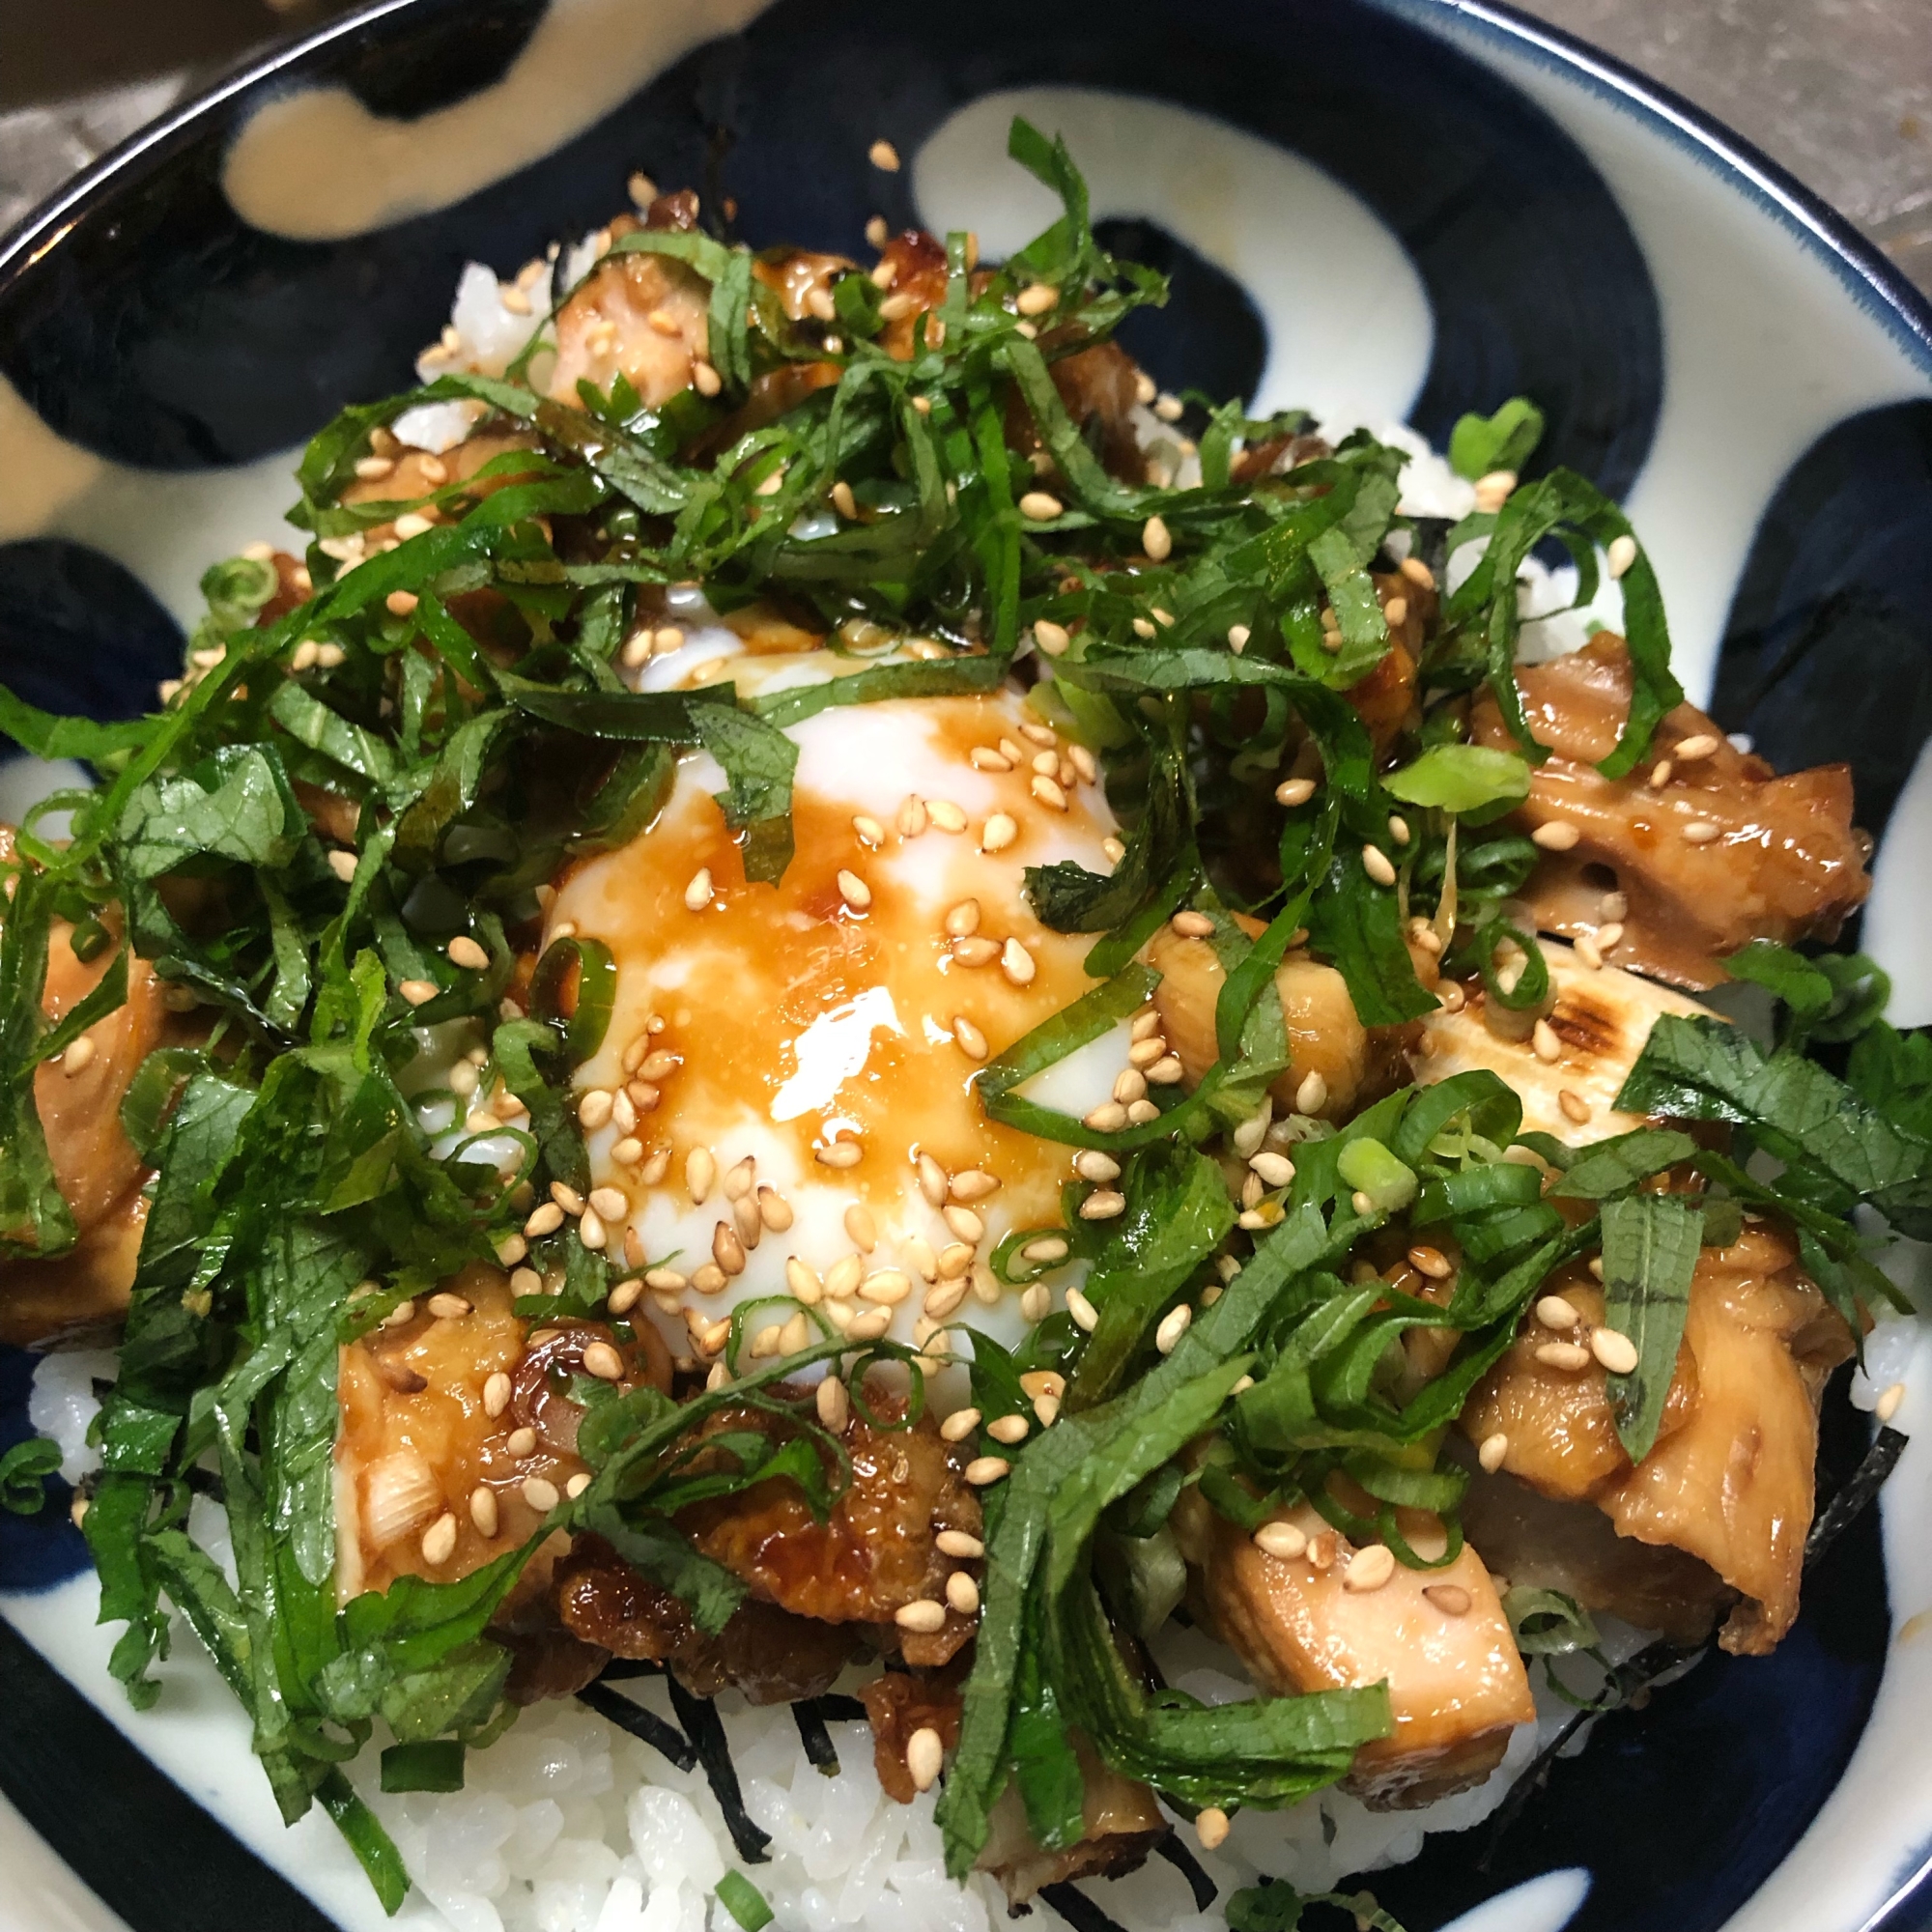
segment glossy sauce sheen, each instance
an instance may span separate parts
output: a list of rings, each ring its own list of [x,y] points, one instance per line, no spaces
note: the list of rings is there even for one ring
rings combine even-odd
[[[793,815],[797,852],[781,884],[746,883],[738,846],[712,796],[724,780],[708,757],[687,757],[661,820],[630,846],[579,867],[558,892],[549,916],[609,945],[619,967],[615,1008],[605,1045],[580,1072],[580,1089],[622,1085],[622,1056],[654,1014],[665,1022],[648,1044],[676,1058],[635,1136],[671,1156],[662,1182],[648,1188],[611,1158],[614,1127],[589,1136],[597,1180],[626,1189],[646,1257],[689,1274],[712,1257],[715,1229],[731,1214],[721,1178],[747,1154],[795,1214],[788,1231],[766,1231],[728,1290],[703,1301],[713,1319],[747,1293],[784,1293],[784,1258],[794,1254],[821,1274],[855,1251],[846,1209],[862,1206],[878,1232],[865,1269],[903,1268],[913,1279],[893,1331],[909,1336],[925,1288],[909,1238],[941,1252],[960,1236],[919,1190],[919,1156],[994,1177],[999,1191],[969,1204],[986,1230],[975,1246],[979,1313],[1000,1296],[983,1263],[1005,1228],[1059,1223],[1059,1188],[1071,1175],[1067,1151],[987,1121],[971,1081],[979,1066],[952,1034],[960,1015],[980,1029],[994,1055],[1093,987],[1082,964],[1093,939],[1043,929],[1022,895],[1025,867],[1071,857],[1099,871],[1112,868],[1099,847],[1114,821],[1094,787],[1069,783],[1065,812],[1031,796],[1029,765],[1003,774],[974,769],[968,754],[1005,737],[1031,756],[1040,750],[1018,729],[1030,717],[1016,692],[833,708],[791,728],[800,749]],[[1035,963],[1031,983],[1014,984],[999,961],[968,966],[953,955],[945,915],[969,897],[980,906],[976,940],[1021,940]],[[895,820],[908,794],[961,807],[967,829],[902,835]],[[685,1177],[696,1149],[714,1154],[721,1180],[695,1206]],[[997,810],[1011,814],[1019,836],[995,854],[980,849],[986,817]],[[863,1145],[856,1166],[828,1167],[815,1155],[841,1137]],[[708,867],[715,896],[699,911],[686,906],[687,886]],[[853,827],[854,813],[869,814],[886,832],[883,846],[869,850]],[[840,893],[841,869],[864,881],[872,902],[856,908]],[[1110,1068],[1094,1092],[1061,1100],[1077,1110],[1106,1097]],[[776,661],[737,658],[730,668],[768,672]]]

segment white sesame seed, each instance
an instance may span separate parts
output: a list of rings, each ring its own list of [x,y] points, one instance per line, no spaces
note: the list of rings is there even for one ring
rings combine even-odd
[[[964,1531],[950,1528],[941,1530],[935,1535],[934,1544],[941,1553],[959,1559],[972,1560],[984,1556],[984,1545],[982,1540]]]
[[[864,1155],[863,1146],[857,1139],[841,1138],[814,1150],[814,1158],[817,1163],[838,1170],[849,1169],[861,1163]]]
[[[1231,1827],[1227,1812],[1219,1806],[1208,1805],[1197,1813],[1194,1823],[1197,1838],[1204,1850],[1212,1851],[1218,1849],[1227,1839]]]
[[[602,1251],[608,1244],[608,1230],[602,1217],[593,1209],[586,1208],[577,1227],[578,1238],[583,1247],[595,1251]]]
[[[418,1007],[437,997],[440,989],[432,980],[411,979],[401,981],[397,989],[399,994],[409,1005]]]
[[[547,1514],[557,1506],[559,1493],[555,1486],[544,1477],[533,1475],[525,1480],[522,1486],[522,1492],[526,1503],[540,1513]]]
[[[1556,1330],[1573,1329],[1580,1323],[1581,1318],[1574,1304],[1559,1294],[1552,1293],[1542,1296],[1535,1305],[1535,1318],[1541,1326]]]
[[[1077,1327],[1086,1332],[1093,1332],[1098,1321],[1098,1312],[1079,1289],[1067,1289],[1065,1296],[1065,1310]]]
[[[1489,512],[1498,511],[1516,488],[1519,480],[1516,472],[1505,469],[1487,473],[1476,481],[1474,488],[1476,506],[1479,510]]]
[[[912,1732],[907,1740],[905,1750],[906,1770],[917,1791],[923,1792],[930,1789],[939,1777],[944,1762],[944,1747],[939,1732],[930,1726],[922,1726]]]
[[[1272,1151],[1263,1151],[1250,1157],[1249,1166],[1267,1187],[1278,1188],[1291,1184],[1294,1176],[1294,1165],[1285,1156]]]
[[[1068,1243],[1062,1237],[1055,1236],[1039,1236],[1025,1244],[1020,1251],[1021,1258],[1036,1264],[1049,1264],[1065,1260],[1069,1251]]]
[[[1573,942],[1574,952],[1585,967],[1592,971],[1601,970],[1604,964],[1602,952],[1596,941],[1589,934],[1581,934]]]
[[[1559,1090],[1558,1098],[1559,1108],[1566,1119],[1577,1124],[1583,1124],[1589,1121],[1593,1110],[1590,1102],[1572,1089]]]
[[[1562,1055],[1562,1044],[1560,1038],[1547,1019],[1538,1019],[1532,1031],[1531,1039],[1532,1053],[1543,1064],[1554,1064]]]
[[[1305,803],[1314,795],[1316,784],[1314,780],[1306,778],[1290,779],[1277,786],[1274,794],[1277,802],[1285,807],[1293,808]]]
[[[956,835],[965,831],[967,823],[966,813],[955,803],[944,800],[933,800],[926,803],[924,810],[931,826],[945,833]]]
[[[1878,1398],[1874,1406],[1874,1415],[1881,1426],[1889,1424],[1901,1406],[1907,1393],[1904,1382],[1894,1382],[1887,1387]]]
[[[1721,829],[1718,824],[1707,820],[1696,820],[1684,825],[1682,836],[1687,843],[1700,846],[1714,842],[1721,837]]]
[[[1301,1081],[1296,1090],[1294,1104],[1296,1113],[1310,1116],[1319,1114],[1326,1103],[1328,1096],[1327,1084],[1323,1075],[1318,1070],[1311,1070]]]
[[[1567,820],[1553,819],[1538,826],[1530,835],[1533,843],[1543,849],[1554,852],[1564,852],[1575,848],[1580,838],[1580,830],[1573,823]]]
[[[837,875],[837,884],[841,897],[846,905],[855,910],[866,910],[872,904],[872,894],[868,885],[855,873],[842,868]]]
[[[1081,1202],[1078,1212],[1081,1218],[1089,1221],[1115,1218],[1124,1212],[1124,1196],[1117,1190],[1097,1189]]]
[[[562,1208],[553,1202],[546,1202],[535,1208],[525,1223],[523,1231],[526,1236],[532,1239],[539,1238],[554,1233],[560,1228],[565,1217]]]
[[[1534,1357],[1539,1364],[1567,1373],[1576,1373],[1589,1366],[1592,1357],[1589,1350],[1575,1344],[1564,1342],[1550,1342],[1538,1345],[1534,1350]]]
[[[1175,914],[1170,923],[1174,931],[1185,937],[1207,938],[1214,931],[1214,923],[1208,915],[1192,910],[1183,910]]]
[[[980,845],[983,852],[992,853],[1004,850],[1014,842],[1018,834],[1017,822],[1006,812],[996,812],[988,816],[982,829]],[[1036,780],[1036,787],[1041,781]]]
[[[702,910],[713,902],[714,890],[711,872],[708,867],[699,867],[685,889],[683,896],[687,909],[695,912]]]
[[[1031,491],[1021,496],[1017,507],[1024,518],[1036,522],[1051,522],[1064,515],[1064,506],[1058,498],[1043,491]]]
[[[1154,624],[1148,618],[1137,616],[1131,620],[1131,627],[1137,636],[1145,639],[1151,639],[1156,634]]]
[[[586,1346],[582,1354],[582,1366],[585,1373],[601,1380],[613,1381],[621,1379],[624,1370],[622,1358],[618,1350],[611,1344],[600,1340]]]
[[[976,1246],[985,1238],[985,1225],[981,1216],[969,1207],[950,1203],[941,1208],[942,1217],[950,1230],[958,1240]]]
[[[1092,1130],[1098,1132],[1118,1132],[1127,1124],[1127,1110],[1119,1103],[1110,1100],[1095,1107],[1083,1117],[1083,1124]]]
[[[1367,1592],[1377,1590],[1387,1584],[1393,1577],[1397,1566],[1394,1553],[1385,1544],[1373,1544],[1355,1552],[1350,1559],[1342,1578],[1344,1590],[1353,1592]]]
[[[1024,1414],[1014,1413],[997,1418],[986,1424],[986,1434],[1004,1445],[1012,1446],[1024,1441],[1031,1431],[1031,1425]]]
[[[1628,572],[1637,556],[1637,546],[1634,537],[1627,533],[1613,537],[1605,551],[1606,571],[1612,580],[1619,579]]]
[[[445,1511],[423,1532],[420,1544],[421,1556],[430,1567],[438,1567],[447,1562],[454,1553],[458,1532],[457,1520],[453,1514]]]
[[[1036,978],[1037,966],[1032,954],[1018,938],[1009,937],[1001,953],[1001,967],[1006,978],[1014,985],[1027,985]]]
[[[623,1191],[614,1187],[605,1186],[593,1190],[588,1198],[589,1206],[609,1222],[616,1222],[629,1214],[630,1201]]]
[[[954,1016],[952,1024],[953,1037],[964,1053],[975,1062],[982,1062],[988,1057],[989,1047],[985,1037],[979,1027],[963,1015]]]
[[[1597,945],[1605,953],[1613,951],[1624,938],[1625,928],[1621,921],[1614,921],[1598,928],[1594,936]]]
[[[879,1269],[865,1277],[857,1291],[859,1298],[882,1307],[895,1307],[908,1299],[911,1290],[910,1279],[903,1271],[896,1269]]]
[[[868,158],[872,166],[884,172],[897,172],[901,164],[898,153],[890,141],[881,138],[874,141],[868,150]]]
[[[1157,1326],[1155,1333],[1155,1344],[1159,1352],[1167,1354],[1172,1352],[1191,1323],[1193,1313],[1191,1305],[1182,1301],[1170,1311]]]
[[[1686,763],[1699,761],[1712,755],[1718,749],[1720,741],[1715,734],[1699,733],[1684,737],[1674,748],[1673,755],[1680,762]]]
[[[1301,1557],[1307,1549],[1308,1540],[1306,1533],[1294,1524],[1283,1520],[1264,1523],[1253,1533],[1252,1542],[1265,1554],[1278,1560],[1291,1561]]]
[[[1374,882],[1384,887],[1394,886],[1396,876],[1395,867],[1385,853],[1373,843],[1363,847],[1362,858],[1365,870]]]
[[[1033,796],[1055,810],[1065,811],[1069,809],[1066,792],[1055,778],[1037,773],[1031,780],[1030,790]]]
[[[1036,1323],[1043,1320],[1051,1309],[1051,1293],[1044,1282],[1037,1282],[1029,1286],[1022,1293],[1020,1303],[1021,1315],[1026,1321]]]
[[[1171,393],[1164,393],[1158,395],[1152,406],[1152,410],[1157,418],[1166,422],[1179,421],[1184,412],[1184,407],[1179,398]]]
[[[1156,563],[1164,561],[1171,555],[1173,545],[1172,535],[1163,519],[1157,514],[1148,518],[1143,527],[1142,538],[1143,549],[1148,557]]]
[[[963,1473],[968,1484],[977,1487],[985,1487],[1004,1479],[1009,1472],[1011,1463],[1006,1459],[990,1455],[974,1459],[968,1463]]]
[[[1033,627],[1034,637],[1039,648],[1050,656],[1058,656],[1065,652],[1070,642],[1070,634],[1065,627],[1046,619],[1037,619]]]
[[[1635,1372],[1640,1358],[1634,1344],[1623,1332],[1607,1327],[1597,1327],[1590,1336],[1590,1349],[1597,1360],[1609,1374],[1627,1376]]]

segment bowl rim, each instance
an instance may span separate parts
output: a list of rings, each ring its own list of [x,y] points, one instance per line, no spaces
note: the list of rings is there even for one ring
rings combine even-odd
[[[1828,265],[1841,287],[1928,376],[1932,376],[1932,295],[1918,289],[1888,256],[1830,203],[1725,123],[1613,54],[1500,0],[1359,0],[1361,4],[1450,43],[1463,30],[1493,46],[1526,56],[1547,72],[1563,75],[1661,136],[1669,146],[1731,186]],[[256,52],[128,136],[0,235],[0,300],[140,163],[162,161],[217,113],[263,87],[295,80],[324,51],[393,15],[416,10],[455,9],[465,0],[369,0],[289,42]]]

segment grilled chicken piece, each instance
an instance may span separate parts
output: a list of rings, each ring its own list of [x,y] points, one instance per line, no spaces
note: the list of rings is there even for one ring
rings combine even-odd
[[[1742,1599],[1719,1638],[1726,1651],[1761,1655],[1776,1646],[1797,1615],[1803,1549],[1813,1513],[1818,1398],[1829,1370],[1850,1353],[1850,1334],[1798,1267],[1792,1238],[1767,1224],[1747,1228],[1732,1248],[1702,1251],[1691,1287],[1685,1335],[1657,1442],[1634,1469],[1615,1434],[1601,1367],[1566,1371],[1537,1362],[1535,1349],[1548,1340],[1581,1342],[1602,1318],[1602,1296],[1580,1272],[1555,1285],[1582,1318],[1575,1335],[1531,1325],[1472,1393],[1460,1425],[1474,1443],[1501,1434],[1509,1443],[1502,1469],[1551,1500],[1594,1504],[1620,1537],[1685,1552]],[[1638,1620],[1625,1593],[1654,1599],[1661,1577],[1655,1569],[1605,1573],[1586,1537],[1577,1547],[1577,1600]],[[1688,1605],[1716,1607],[1709,1587],[1680,1572]],[[1485,1547],[1490,1561],[1505,1562],[1501,1551]]]
[[[959,1476],[961,1458],[943,1441],[929,1411],[910,1428],[872,1428],[854,1406],[841,1437],[851,1462],[851,1485],[822,1524],[813,1518],[803,1495],[790,1482],[762,1483],[735,1496],[692,1505],[678,1519],[697,1548],[749,1583],[756,1596],[793,1613],[834,1624],[856,1623],[875,1625],[880,1647],[896,1645],[916,1668],[946,1663],[973,1634],[977,1621],[948,1606],[944,1626],[930,1634],[897,1630],[894,1613],[919,1599],[945,1603],[946,1578],[960,1564],[938,1551],[934,1539],[945,1528],[979,1535],[982,1520],[977,1496]],[[883,1423],[904,1414],[901,1399],[872,1390],[867,1400]],[[745,1420],[727,1409],[715,1418],[714,1428],[742,1427]]]
[[[1546,1017],[1562,1049],[1552,1064],[1537,1058],[1531,1039],[1500,1037],[1489,1024],[1483,988],[1470,989],[1461,1010],[1436,1012],[1423,1019],[1421,1044],[1411,1062],[1417,1082],[1427,1085],[1477,1067],[1494,1070],[1522,1098],[1524,1129],[1547,1132],[1567,1143],[1604,1138],[1642,1125],[1639,1118],[1616,1111],[1613,1102],[1659,1014],[1708,1015],[1708,1010],[1685,996],[1614,967],[1588,969],[1569,945],[1546,939],[1540,945],[1549,975],[1554,1003]]]
[[[755,1599],[743,1603],[714,1637],[698,1633],[686,1606],[674,1596],[628,1567],[602,1537],[582,1537],[554,1568],[554,1602],[563,1628],[600,1659],[609,1655],[666,1663],[694,1695],[708,1697],[734,1687],[753,1705],[767,1705],[823,1694],[865,1647],[855,1630],[799,1616]]]
[[[1576,937],[1616,920],[1625,928],[1618,957],[1640,970],[1694,989],[1724,981],[1721,959],[1753,939],[1833,938],[1867,895],[1870,840],[1853,828],[1851,769],[1842,763],[1780,777],[1764,760],[1736,751],[1710,717],[1686,703],[1660,724],[1647,764],[1621,781],[1606,781],[1593,766],[1612,749],[1628,712],[1633,678],[1625,643],[1602,632],[1579,653],[1517,671],[1534,737],[1553,750],[1512,820],[1525,832],[1558,819],[1577,828],[1579,843],[1544,859],[1525,895],[1541,928]],[[1471,709],[1472,741],[1512,750],[1516,743],[1487,693]],[[1716,749],[1687,760],[1676,750],[1691,737],[1711,742]],[[1708,842],[1692,843],[1685,830],[1701,824],[1718,828]],[[1668,782],[1658,788],[1649,781],[1660,761],[1671,765]],[[1621,894],[1628,912],[1602,910],[1607,893]]]
[[[624,1367],[619,1390],[646,1382],[668,1393],[671,1375],[668,1350],[652,1325],[640,1323],[635,1341],[622,1345],[603,1323],[561,1321],[533,1335],[512,1309],[513,1293],[502,1270],[473,1264],[394,1326],[384,1324],[340,1350],[337,1386],[340,1422],[335,1452],[338,1600],[388,1585],[398,1575],[412,1574],[448,1581],[466,1575],[527,1538],[551,1505],[538,1486],[534,1502],[525,1491],[531,1479],[559,1492],[584,1465],[575,1452],[577,1408],[554,1390],[582,1368],[584,1350],[597,1341],[616,1348]],[[492,1378],[508,1378],[507,1404],[493,1414]],[[526,1595],[539,1591],[547,1565],[537,1565],[525,1585]],[[447,1525],[425,1548],[425,1536],[447,1518]]]
[[[57,1185],[75,1220],[79,1240],[67,1254],[47,1259],[0,1263],[0,1342],[19,1347],[113,1319],[126,1309],[148,1208],[141,1191],[149,1174],[120,1124],[120,1106],[142,1064],[174,1031],[159,980],[147,961],[129,960],[127,1002],[89,1030],[58,1062],[43,1062],[34,1074],[34,1094]],[[116,955],[112,943],[86,963],[74,956],[70,924],[55,920],[50,934],[42,1009],[56,1021],[94,990]],[[12,853],[12,830],[0,827],[0,858]]]
[[[1284,1112],[1291,1107],[1309,1073],[1320,1073],[1327,1090],[1320,1115],[1340,1122],[1399,1082],[1407,1051],[1420,1037],[1419,1023],[1369,1030],[1359,1020],[1341,974],[1299,949],[1286,955],[1274,978],[1287,1027],[1292,1064],[1269,1090]],[[1163,976],[1153,997],[1170,1049],[1179,1058],[1188,1088],[1196,1087],[1216,1060],[1215,1006],[1225,974],[1209,941],[1185,935],[1165,924],[1150,943],[1148,960]],[[1434,955],[1416,947],[1411,955],[1424,984],[1433,986],[1438,973]],[[1264,930],[1259,922],[1240,916],[1237,922],[1251,937]]]
[[[638,253],[610,256],[572,293],[555,321],[556,354],[547,391],[554,400],[574,406],[579,402],[578,382],[584,379],[606,392],[618,373],[626,377],[648,407],[658,407],[693,383],[695,365],[707,359],[710,284],[684,264],[668,255]],[[641,226],[653,230],[689,231],[696,228],[696,197],[686,190],[655,200],[642,224],[621,215],[610,225],[613,239]]]
[[[1009,1783],[992,1808],[988,1838],[976,1866],[1000,1880],[1014,1917],[1045,1887],[1085,1877],[1119,1877],[1139,1867],[1170,1827],[1151,1789],[1107,1768],[1081,1732],[1068,1733],[1081,1766],[1084,1785],[1083,1836],[1079,1842],[1059,1852],[1042,1851],[1031,1835],[1018,1789]]]
[[[1288,1561],[1269,1555],[1190,1489],[1176,1507],[1173,1521],[1196,1579],[1195,1603],[1214,1631],[1236,1652],[1259,1686],[1278,1695],[1387,1683],[1395,1720],[1394,1735],[1360,1748],[1348,1782],[1375,1808],[1408,1808],[1478,1784],[1502,1760],[1512,1727],[1536,1716],[1524,1668],[1484,1561],[1466,1545],[1453,1565],[1416,1572],[1401,1567],[1378,1588],[1351,1591],[1346,1587],[1348,1547],[1306,1503],[1281,1517],[1308,1537],[1308,1554]],[[1398,1515],[1405,1535],[1421,1552],[1442,1548],[1440,1523],[1421,1512]]]
[[[901,1804],[913,1803],[918,1789],[908,1763],[908,1747],[914,1732],[928,1727],[939,1737],[943,1750],[951,1752],[957,1745],[962,1714],[960,1690],[954,1679],[962,1674],[957,1664],[941,1674],[889,1671],[862,1686],[859,1690],[873,1736],[875,1769],[885,1793]]]

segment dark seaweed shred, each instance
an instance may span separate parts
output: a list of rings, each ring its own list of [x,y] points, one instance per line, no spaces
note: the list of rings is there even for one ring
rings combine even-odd
[[[1055,1912],[1078,1932],[1124,1932],[1117,1921],[1071,1882],[1062,1882],[1041,1887],[1037,1896],[1051,1906]]]
[[[1170,1830],[1153,1847],[1155,1853],[1180,1872],[1190,1888],[1197,1910],[1205,1912],[1218,1896],[1218,1889],[1177,1832]]]
[[[696,1751],[740,1858],[749,1863],[769,1861],[770,1837],[749,1816],[721,1719],[712,1699],[698,1698],[683,1687],[673,1671],[667,1678],[673,1708]]]
[[[599,1680],[576,1693],[580,1702],[656,1750],[680,1771],[690,1771],[698,1764],[698,1754],[678,1727]]]
[[[837,1748],[827,1727],[826,1718],[815,1699],[794,1701],[790,1708],[808,1761],[821,1774],[828,1776],[838,1776],[840,1768]]]

